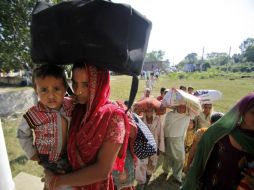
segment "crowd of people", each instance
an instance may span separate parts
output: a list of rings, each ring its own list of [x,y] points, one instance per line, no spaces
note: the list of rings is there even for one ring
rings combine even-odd
[[[75,63],[72,69],[72,87],[74,94],[70,96],[66,95],[68,86],[63,68],[52,64],[44,64],[35,68],[33,72],[33,85],[38,98],[38,103],[32,107],[26,112],[18,129],[17,136],[24,151],[29,159],[36,161],[45,168],[45,190],[67,189],[94,190],[107,190],[120,189],[124,190],[145,189],[148,185],[159,164],[163,165],[161,177],[169,184],[177,185],[179,189],[193,190],[198,189],[247,189],[253,189],[254,185],[253,172],[254,161],[253,157],[254,105],[254,93],[250,93],[241,100],[228,112],[224,114],[213,110],[213,102],[203,102],[201,112],[194,115],[190,114],[190,106],[183,101],[177,105],[169,106],[165,103],[165,95],[171,90],[161,87],[160,94],[152,96],[152,89],[145,88],[143,96],[133,105],[131,110],[126,112],[128,102],[119,101],[113,102],[109,100],[110,88],[110,76],[107,70],[97,68],[87,63]],[[138,128],[132,118],[132,112],[137,113],[150,131],[157,145],[157,153],[144,159],[138,159],[133,150],[133,145],[138,132]],[[181,86],[176,90],[189,95],[185,97],[194,97],[194,88]],[[158,162],[159,157],[163,157],[162,162]]]

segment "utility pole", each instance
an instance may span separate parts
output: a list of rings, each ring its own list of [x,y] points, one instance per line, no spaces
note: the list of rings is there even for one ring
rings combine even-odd
[[[206,47],[203,47],[201,60],[200,69],[200,73],[202,70],[204,59],[204,48]]]
[[[227,64],[227,72],[228,72],[230,61],[231,47],[230,45],[229,50]]]

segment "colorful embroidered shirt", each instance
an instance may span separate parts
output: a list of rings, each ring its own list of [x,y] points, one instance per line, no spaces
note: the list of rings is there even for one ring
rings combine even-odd
[[[63,104],[62,108],[58,111],[46,108],[40,103],[32,107],[24,114],[23,119],[18,129],[18,133],[17,137],[18,137],[21,145],[24,150],[30,159],[37,151],[39,154],[48,155],[50,162],[56,162],[59,158],[62,148],[62,124],[61,120],[63,116],[66,119],[69,126],[73,105],[71,98],[65,98]]]

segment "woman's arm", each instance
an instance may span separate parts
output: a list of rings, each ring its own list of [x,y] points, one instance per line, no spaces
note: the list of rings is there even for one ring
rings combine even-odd
[[[86,167],[77,171],[64,175],[59,175],[55,183],[54,189],[61,188],[59,187],[74,186],[82,186],[90,184],[107,179],[111,172],[115,161],[121,146],[121,144],[113,143],[109,142],[105,142],[99,151],[97,160],[95,164]]]

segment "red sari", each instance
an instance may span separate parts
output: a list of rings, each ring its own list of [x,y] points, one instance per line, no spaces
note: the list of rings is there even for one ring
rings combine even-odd
[[[118,143],[123,144],[121,150],[121,158],[117,157],[114,168],[122,172],[124,166],[124,162],[126,155],[126,149],[128,144],[129,130],[129,126],[127,117],[123,109],[109,102],[110,88],[110,76],[108,71],[96,69],[95,67],[88,65],[87,67],[89,83],[89,87],[90,94],[88,102],[86,105],[77,105],[73,112],[71,127],[69,135],[68,148],[68,155],[70,163],[72,166],[73,170],[77,170],[93,164],[95,163],[99,150],[104,142]],[[97,182],[92,184],[76,188],[80,190],[113,190],[114,186],[111,174],[106,180]]]

